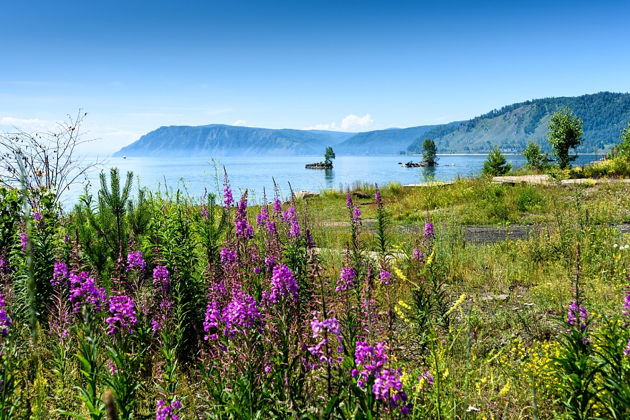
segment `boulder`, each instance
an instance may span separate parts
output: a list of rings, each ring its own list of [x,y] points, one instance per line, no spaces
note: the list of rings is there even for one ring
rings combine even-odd
[[[301,190],[299,191],[294,192],[295,199],[297,200],[310,198],[315,197],[316,197],[320,194],[306,190]]]

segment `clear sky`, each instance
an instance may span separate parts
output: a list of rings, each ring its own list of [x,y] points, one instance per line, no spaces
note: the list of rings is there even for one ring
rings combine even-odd
[[[577,95],[601,91],[630,92],[630,0],[569,1],[321,1],[305,0],[283,1],[21,1],[3,0],[0,6],[0,130],[16,125],[28,130],[43,127],[81,108],[89,113],[86,124],[91,136],[101,139],[93,145],[98,151],[111,152],[162,125],[198,125],[219,123],[278,128],[323,128],[354,131],[439,123],[470,118],[507,104],[540,97]]]

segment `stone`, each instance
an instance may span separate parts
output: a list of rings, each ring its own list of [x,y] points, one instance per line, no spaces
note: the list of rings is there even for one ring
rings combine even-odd
[[[305,190],[302,190],[294,192],[295,199],[297,200],[310,198],[315,197],[316,197],[320,194]]]

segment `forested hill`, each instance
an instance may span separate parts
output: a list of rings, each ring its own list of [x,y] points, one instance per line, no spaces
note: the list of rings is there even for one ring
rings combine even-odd
[[[338,145],[334,150],[339,154],[362,155],[385,154],[397,154],[405,152],[410,143],[423,136],[438,125],[428,125],[422,126],[398,129],[390,129],[365,132],[355,134]]]
[[[578,151],[583,152],[602,151],[619,142],[620,133],[630,120],[630,94],[602,92],[578,97],[563,97],[538,99],[506,106],[470,120],[441,125],[389,129],[358,133],[286,129],[271,129],[214,124],[203,126],[177,126],[161,127],[143,136],[138,140],[117,152],[114,156],[216,156],[241,155],[321,155],[327,146],[333,146],[338,155],[397,154],[404,151],[415,153],[421,152],[422,141],[427,138],[435,140],[439,153],[486,153],[497,144],[503,151],[521,153],[528,141],[533,140],[547,148],[546,135],[551,114],[566,106],[584,121],[584,142]]]
[[[552,114],[564,107],[568,107],[583,121],[584,141],[578,151],[585,152],[601,151],[619,142],[620,133],[630,120],[630,94],[604,92],[600,93],[573,97],[562,97],[538,99],[510,105],[458,124],[439,126],[425,133],[408,147],[408,152],[421,153],[422,142],[426,137],[435,140],[439,152],[487,152],[496,144],[504,151],[521,152],[529,140],[533,140],[546,147],[547,128]]]
[[[175,126],[161,127],[143,136],[138,140],[116,152],[113,156],[219,156],[242,155],[296,155],[305,154],[317,155],[322,154],[326,146],[333,146],[353,135],[353,133],[284,129],[271,129],[213,124],[204,126]]]

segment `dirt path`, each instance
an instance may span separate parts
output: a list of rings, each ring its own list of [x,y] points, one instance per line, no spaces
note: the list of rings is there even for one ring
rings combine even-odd
[[[542,226],[524,225],[497,226],[489,225],[465,225],[461,227],[465,241],[474,244],[480,244],[493,243],[508,240],[517,240],[526,239],[531,232],[540,232],[543,228]],[[415,225],[395,225],[391,227],[407,233],[417,233],[422,229]],[[343,221],[327,222],[320,225],[327,227],[349,227],[351,223]],[[370,230],[374,230],[375,219],[368,219],[363,221],[363,226]],[[630,233],[630,223],[625,223],[615,226],[623,233]],[[447,229],[456,229],[459,227],[447,227]]]
[[[618,183],[625,183],[630,184],[630,179],[594,178],[583,178],[562,180],[558,182],[553,180],[549,175],[544,174],[540,175],[505,176],[492,177],[492,182],[496,183],[511,184],[536,184],[551,185],[558,184],[562,185],[583,184],[595,184]],[[429,182],[403,185],[405,187],[426,187],[452,185],[455,181],[437,181],[435,182]]]

